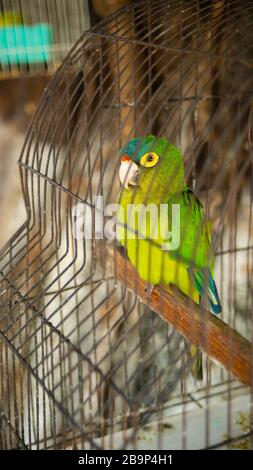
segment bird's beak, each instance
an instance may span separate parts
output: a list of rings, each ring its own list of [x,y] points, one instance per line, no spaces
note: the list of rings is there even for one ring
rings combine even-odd
[[[121,163],[119,171],[119,177],[122,184],[126,189],[129,189],[129,187],[138,186],[139,182],[139,172],[137,164],[132,161],[132,159],[124,155],[121,159]]]

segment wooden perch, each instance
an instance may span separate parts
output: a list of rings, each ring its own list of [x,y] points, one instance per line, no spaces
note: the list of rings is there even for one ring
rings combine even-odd
[[[128,260],[118,251],[111,248],[107,248],[107,261],[109,260],[111,267],[114,271],[116,279],[137,295],[143,303],[145,303],[165,321],[173,325],[186,339],[206,353],[211,358],[217,361],[231,373],[236,378],[244,384],[251,385],[253,380],[252,368],[253,348],[251,343],[217,317],[196,304],[190,299],[177,290],[176,294],[174,289],[159,287],[155,288],[148,300],[145,289],[146,283],[139,278],[137,272]]]

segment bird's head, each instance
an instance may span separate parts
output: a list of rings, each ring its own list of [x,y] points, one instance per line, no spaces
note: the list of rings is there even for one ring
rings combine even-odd
[[[120,151],[121,161],[119,172],[119,177],[121,182],[125,189],[130,189],[135,187],[141,185],[143,181],[151,181],[155,176],[167,181],[163,181],[164,184],[169,184],[169,178],[171,178],[171,184],[174,186],[173,180],[177,178],[180,185],[184,186],[184,171],[183,160],[181,152],[164,138],[159,138],[152,135],[144,137],[140,137],[133,139]]]

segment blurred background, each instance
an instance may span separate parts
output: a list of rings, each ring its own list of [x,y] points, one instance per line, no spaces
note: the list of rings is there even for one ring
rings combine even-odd
[[[129,2],[129,0],[0,0],[0,208],[0,249],[6,243],[25,219],[25,208],[22,200],[18,165],[16,164],[21,152],[24,143],[27,130],[42,94],[52,76],[62,62],[67,53],[83,32],[103,18]]]

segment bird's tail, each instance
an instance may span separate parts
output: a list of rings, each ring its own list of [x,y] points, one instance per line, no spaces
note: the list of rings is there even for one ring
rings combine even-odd
[[[189,268],[189,273],[199,294],[200,298],[200,303],[205,296],[208,300],[210,311],[215,314],[219,314],[222,309],[215,282],[212,276],[209,267],[201,270],[199,269]],[[201,351],[194,346],[192,346],[190,351],[191,359],[191,371],[192,375],[195,380],[203,380],[203,372],[202,355]]]
[[[202,381],[203,379],[203,370],[202,357],[202,353],[196,346],[192,345],[190,349],[190,356],[191,362],[190,367],[191,373],[195,381]]]

